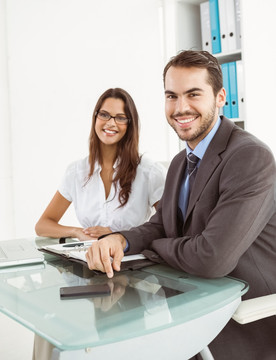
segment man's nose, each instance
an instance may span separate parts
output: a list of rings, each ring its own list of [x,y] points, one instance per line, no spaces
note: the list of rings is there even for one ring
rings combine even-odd
[[[188,101],[184,97],[180,97],[177,99],[176,106],[176,111],[182,113],[189,109],[190,109]]]

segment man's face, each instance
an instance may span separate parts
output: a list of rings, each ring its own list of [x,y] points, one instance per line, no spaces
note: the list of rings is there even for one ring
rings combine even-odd
[[[194,149],[199,142],[208,134],[216,122],[218,115],[218,108],[223,106],[225,101],[225,90],[222,88],[215,98],[212,87],[207,83],[208,75],[207,70],[193,67],[189,68],[181,67],[170,67],[166,73],[165,82],[165,111],[168,122],[176,132],[181,140],[187,141],[191,149]]]

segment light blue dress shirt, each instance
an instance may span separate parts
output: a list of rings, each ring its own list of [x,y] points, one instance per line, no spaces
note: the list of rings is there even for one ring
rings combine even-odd
[[[204,139],[202,139],[193,151],[191,150],[186,141],[186,149],[187,155],[191,152],[199,158],[199,160],[197,164],[197,169],[200,165],[200,163],[210,143],[218,129],[220,125],[221,121],[220,117],[218,117],[218,119],[212,129],[207,135]],[[188,206],[189,190],[189,179],[187,171],[187,166],[186,168],[182,184],[181,185],[179,197],[178,205],[182,212],[183,218],[184,219],[185,219],[187,207]]]

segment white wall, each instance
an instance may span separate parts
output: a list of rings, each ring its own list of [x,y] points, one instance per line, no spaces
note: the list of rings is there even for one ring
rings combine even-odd
[[[1,0],[0,3],[0,220],[1,236],[4,238],[14,236],[13,208],[12,185],[12,162],[10,142],[11,142],[11,133],[10,122],[9,105],[8,76],[7,40],[6,31],[6,18],[5,14],[6,12],[5,1]]]
[[[11,145],[12,156],[15,232],[16,237],[33,235],[35,223],[56,190],[65,168],[70,162],[87,155],[91,116],[96,101],[103,91],[110,87],[123,87],[132,95],[137,105],[141,121],[141,132],[140,151],[157,160],[169,160],[167,141],[168,126],[165,119],[163,108],[162,72],[164,64],[160,34],[159,11],[159,0],[97,0],[8,0],[6,11],[10,102],[12,141]],[[67,215],[67,223],[72,221],[72,215]]]
[[[262,1],[256,0],[242,0],[242,10],[241,8],[243,29],[243,56],[245,76],[245,102],[247,130],[255,135],[271,147],[275,157],[276,156],[275,109],[275,101],[274,97],[275,93],[276,77],[276,43],[275,39],[276,29],[276,23],[275,19],[276,9],[276,4],[275,0],[266,0]]]

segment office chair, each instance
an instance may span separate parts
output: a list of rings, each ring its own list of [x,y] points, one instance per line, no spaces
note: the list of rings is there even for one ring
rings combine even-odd
[[[241,324],[244,324],[259,320],[260,319],[275,315],[276,315],[276,294],[268,295],[256,298],[245,300],[243,300],[232,317],[235,321]]]

